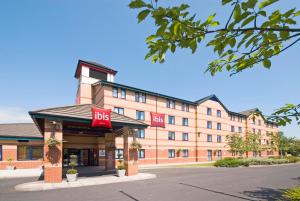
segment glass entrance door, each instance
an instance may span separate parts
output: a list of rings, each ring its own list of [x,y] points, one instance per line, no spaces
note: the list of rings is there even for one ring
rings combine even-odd
[[[90,164],[90,159],[89,155],[90,150],[88,149],[64,149],[63,153],[64,157],[64,167],[70,166],[69,165],[70,162],[74,162],[77,163],[78,166],[89,166]],[[70,155],[76,155],[77,157],[76,161],[71,161],[74,159],[71,159]]]

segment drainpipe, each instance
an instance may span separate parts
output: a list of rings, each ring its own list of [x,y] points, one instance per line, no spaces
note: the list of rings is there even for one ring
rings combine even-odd
[[[158,164],[158,130],[156,125],[156,164]],[[156,97],[156,114],[158,109],[157,106],[157,95]]]

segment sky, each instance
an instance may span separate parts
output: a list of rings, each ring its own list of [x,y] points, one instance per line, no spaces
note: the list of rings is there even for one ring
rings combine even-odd
[[[226,72],[220,73],[213,77],[204,72],[209,62],[215,58],[212,49],[206,48],[204,44],[199,46],[198,51],[192,55],[190,50],[180,50],[174,54],[168,54],[164,64],[155,64],[143,59],[148,50],[144,39],[153,32],[155,28],[151,20],[138,24],[136,19],[137,11],[129,9],[127,0],[80,0],[28,0],[24,1],[2,0],[0,4],[0,22],[1,26],[0,37],[0,123],[31,122],[28,111],[51,107],[75,104],[75,98],[78,81],[74,78],[75,69],[79,59],[94,61],[113,68],[117,70],[116,82],[192,101],[214,94],[232,111],[237,112],[258,107],[264,114],[269,115],[276,109],[287,103],[300,103],[299,86],[300,82],[299,53],[299,44],[273,59],[271,70],[264,69],[261,65],[257,65],[252,69],[231,77]],[[166,0],[161,1],[163,5],[185,3],[191,4],[191,13],[197,13],[197,17],[204,19],[212,13],[217,13],[216,19],[221,21],[227,18],[230,12],[230,8],[221,6],[221,0],[194,0],[184,1]],[[288,135],[300,137],[300,127],[295,123],[280,129]],[[300,8],[300,1],[287,0],[279,7],[284,10],[295,7]]]

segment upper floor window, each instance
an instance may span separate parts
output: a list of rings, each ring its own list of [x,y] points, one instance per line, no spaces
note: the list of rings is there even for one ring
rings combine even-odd
[[[211,121],[207,121],[207,127],[208,129],[212,129],[212,122]]]
[[[235,132],[235,127],[233,126],[231,126],[231,132]]]
[[[145,149],[139,149],[138,152],[138,158],[141,159],[141,158],[145,158]]]
[[[182,125],[184,126],[188,126],[188,118],[182,118]]]
[[[238,122],[242,122],[242,117],[238,117]]]
[[[173,124],[174,126],[175,122],[175,116],[168,116],[168,122],[169,124]]]
[[[255,126],[256,123],[254,118],[253,117],[252,122]]]
[[[258,120],[258,125],[261,126],[261,120]]]
[[[212,135],[207,135],[207,142],[212,142]]]
[[[136,111],[136,119],[139,120],[145,120],[145,116],[144,111]]]
[[[258,130],[258,134],[261,134],[261,130],[259,128]]]
[[[183,149],[182,152],[182,157],[189,157],[189,150],[187,149]]]
[[[146,103],[146,94],[144,93],[135,92],[135,102],[139,102]]]
[[[241,133],[242,133],[242,127],[238,127],[238,132]]]
[[[211,108],[207,108],[207,115],[212,115],[212,109]]]
[[[253,127],[252,131],[255,135],[256,131]]]
[[[112,92],[112,96],[118,98],[118,88],[114,87],[113,86]]]
[[[221,117],[221,110],[217,110],[217,117]]]
[[[222,142],[222,136],[221,135],[217,135],[217,142],[220,143]]]
[[[168,134],[168,140],[175,140],[175,132],[171,131],[169,131]]]
[[[230,118],[231,121],[235,121],[235,116],[233,115],[231,115]]]
[[[188,133],[183,133],[182,136],[182,140],[184,141],[188,141]]]
[[[175,109],[175,101],[173,100],[167,100],[167,108],[170,108]]]
[[[190,112],[189,111],[189,105],[185,103],[182,103],[182,111]]]
[[[114,112],[119,114],[124,115],[124,108],[118,107],[114,107]]]
[[[121,97],[122,99],[126,99],[126,90],[122,88],[121,91]]]
[[[137,137],[140,138],[145,138],[145,129],[138,129],[137,133]]]
[[[217,130],[221,130],[221,123],[217,123]]]

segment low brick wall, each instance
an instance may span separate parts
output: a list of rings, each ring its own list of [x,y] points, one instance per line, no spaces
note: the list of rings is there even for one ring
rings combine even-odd
[[[41,168],[43,164],[43,161],[39,160],[37,161],[14,161],[13,160],[12,165],[16,167],[16,169],[26,169],[37,168]],[[10,163],[7,161],[0,161],[0,170],[6,169],[6,166]]]

